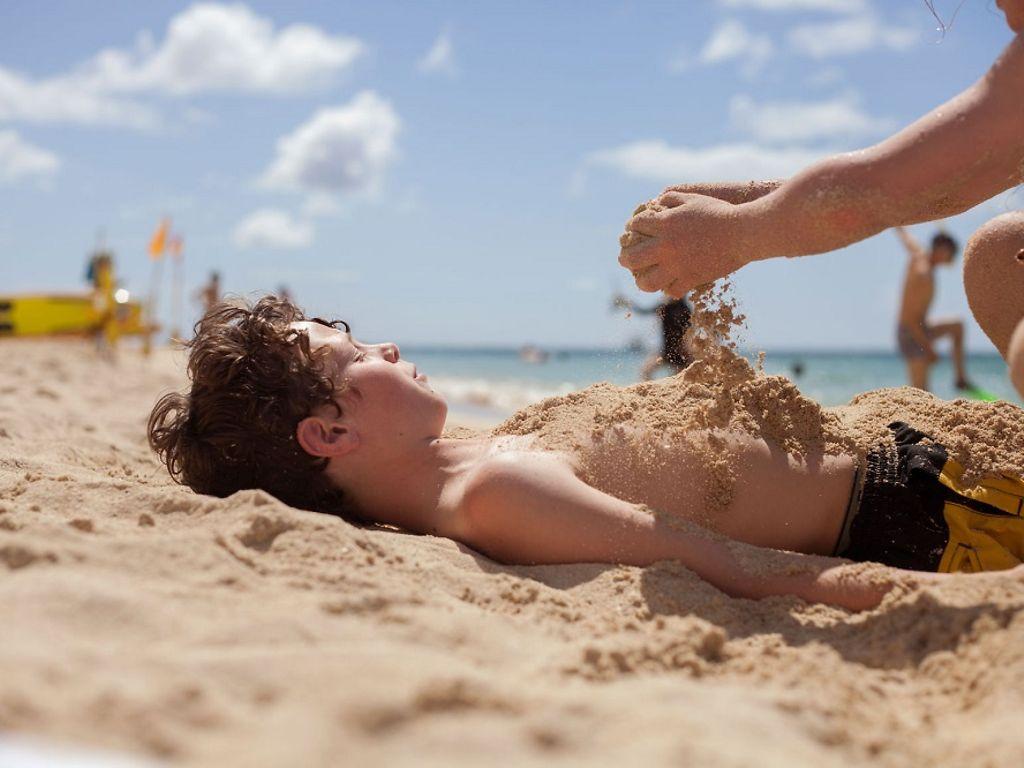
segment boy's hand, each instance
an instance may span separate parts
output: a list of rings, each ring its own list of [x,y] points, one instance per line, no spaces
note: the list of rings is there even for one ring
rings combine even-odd
[[[809,602],[819,602],[841,607],[854,612],[873,609],[879,605],[887,593],[893,588],[894,582],[887,578],[877,578],[866,577],[855,569],[848,566],[838,566],[827,569],[817,576],[804,594],[797,595]],[[890,573],[897,573],[890,568]]]
[[[661,290],[678,299],[689,290],[729,274],[756,258],[748,232],[745,209],[708,196],[676,192],[665,192],[654,201],[639,208],[626,225],[626,231],[620,238],[621,249],[619,263],[631,271],[639,289],[649,292]]]

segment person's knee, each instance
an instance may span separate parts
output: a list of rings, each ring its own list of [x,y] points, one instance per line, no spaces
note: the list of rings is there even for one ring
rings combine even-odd
[[[972,312],[979,324],[1004,357],[1008,354],[1011,337],[1024,314],[1024,212],[1013,212],[996,217],[978,229],[971,238],[965,250],[963,270],[964,286]]]

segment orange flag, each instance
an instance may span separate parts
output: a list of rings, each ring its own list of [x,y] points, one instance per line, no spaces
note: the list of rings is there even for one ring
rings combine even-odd
[[[165,217],[160,223],[153,235],[149,244],[148,250],[151,260],[155,261],[160,259],[166,249],[170,221]]]

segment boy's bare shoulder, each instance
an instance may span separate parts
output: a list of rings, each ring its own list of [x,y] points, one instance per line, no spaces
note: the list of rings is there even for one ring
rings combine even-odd
[[[554,479],[572,475],[572,469],[566,458],[557,453],[534,450],[507,450],[494,453],[480,460],[467,475],[464,487],[464,494],[490,489],[508,489],[514,486],[533,485],[539,482],[549,482]]]
[[[476,545],[481,521],[511,510],[542,495],[545,488],[550,489],[574,479],[571,469],[554,455],[531,450],[502,450],[490,454],[477,461],[454,486],[450,486],[439,509],[445,511],[438,516],[444,521],[438,528],[438,533],[472,545]]]
[[[462,484],[460,506],[467,510],[478,510],[482,507],[492,508],[508,502],[514,503],[528,496],[574,480],[575,476],[569,461],[561,454],[536,450],[524,450],[512,449],[493,453],[480,460],[467,474]]]

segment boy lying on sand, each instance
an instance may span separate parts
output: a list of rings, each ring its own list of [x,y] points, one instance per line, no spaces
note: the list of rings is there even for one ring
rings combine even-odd
[[[156,404],[149,421],[149,439],[175,479],[202,493],[225,496],[242,489],[259,488],[296,507],[452,538],[502,562],[524,564],[602,562],[641,565],[676,559],[728,595],[751,598],[787,594],[857,610],[875,606],[888,590],[911,575],[897,570],[851,566],[829,555],[923,571],[1003,569],[1020,563],[1022,536],[1000,545],[999,536],[973,540],[959,528],[964,517],[950,516],[950,505],[1004,525],[1022,524],[1016,513],[1024,484],[1002,479],[1001,496],[988,489],[963,490],[943,448],[902,424],[895,426],[895,445],[876,449],[862,463],[850,454],[788,453],[772,442],[738,432],[707,431],[669,442],[624,416],[612,431],[619,439],[582,440],[570,450],[554,450],[536,435],[445,439],[446,402],[394,344],[366,344],[352,337],[345,323],[309,320],[289,301],[267,296],[252,306],[218,305],[198,323],[189,356],[190,394],[167,394]],[[710,446],[734,468],[723,515],[708,516],[706,506],[710,454],[700,446]],[[768,566],[758,547],[780,550]],[[915,573],[914,582],[942,579],[942,574]]]

